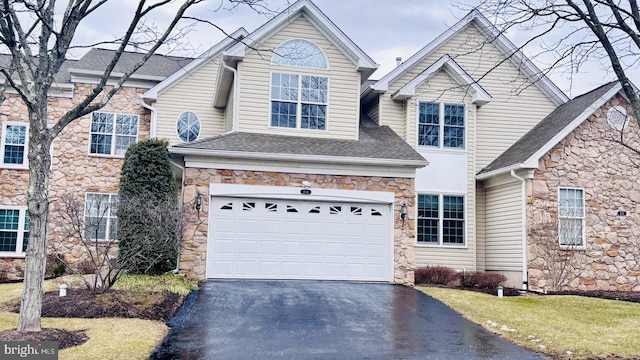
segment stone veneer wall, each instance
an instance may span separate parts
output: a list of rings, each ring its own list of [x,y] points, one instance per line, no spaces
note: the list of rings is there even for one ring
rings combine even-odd
[[[626,106],[630,115],[631,110],[623,98],[618,95],[597,111],[542,158],[532,180],[528,180],[528,228],[532,229],[544,218],[547,223],[557,226],[557,201],[558,187],[568,187],[583,188],[585,192],[586,220],[586,245],[584,250],[577,250],[576,274],[564,288],[574,290],[599,290],[640,291],[640,177],[639,156],[612,140],[620,138],[620,133],[609,126],[606,119],[607,111],[611,106],[619,105]],[[528,241],[529,284],[532,289],[543,290],[550,288],[546,277],[546,260],[540,239],[530,231]],[[640,150],[637,124],[632,117],[625,133],[630,145]],[[626,216],[618,216],[618,211],[626,211]]]
[[[53,157],[50,175],[49,192],[51,208],[49,223],[48,251],[63,254],[66,261],[73,264],[85,257],[85,251],[79,239],[69,237],[68,227],[60,217],[58,199],[65,194],[76,194],[84,205],[84,194],[88,192],[117,193],[119,185],[120,171],[123,161],[122,157],[89,155],[90,114],[71,123],[53,142]],[[107,112],[139,114],[138,140],[148,138],[150,130],[150,114],[140,104],[140,96],[146,89],[123,87],[101,111]],[[26,198],[29,175],[27,170],[4,169],[0,167],[0,206],[26,206]],[[53,123],[65,112],[77,103],[92,90],[92,85],[76,84],[73,98],[49,98],[49,123]],[[27,110],[22,101],[15,95],[7,94],[7,98],[0,109],[0,113],[10,115],[0,115],[0,121],[17,121],[28,122]],[[0,254],[0,271],[9,279],[17,279],[23,277],[24,258],[3,258]]]
[[[185,229],[185,242],[181,251],[180,272],[187,275],[201,279],[205,278],[209,202],[209,183],[216,183],[281,186],[293,186],[300,187],[303,181],[311,181],[312,187],[351,190],[390,191],[396,193],[395,200],[394,214],[399,214],[401,204],[406,204],[408,208],[408,220],[404,223],[394,215],[394,282],[398,284],[413,285],[414,281],[415,256],[414,249],[415,225],[414,213],[415,199],[415,190],[414,180],[410,178],[394,178],[297,174],[274,172],[227,170],[187,168],[185,176],[184,200],[185,204],[193,204],[197,194],[203,195],[203,204],[200,212],[191,211],[188,224],[196,224]]]

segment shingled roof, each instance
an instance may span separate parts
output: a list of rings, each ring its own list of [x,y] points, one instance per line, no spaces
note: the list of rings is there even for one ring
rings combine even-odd
[[[400,166],[413,165],[418,168],[429,164],[424,158],[387,126],[380,126],[363,114],[360,124],[359,140],[348,140],[291,136],[236,132],[197,141],[187,144],[176,145],[171,148],[171,152],[181,154],[193,154],[199,150],[205,154],[213,152],[223,152],[227,154],[231,152],[282,155],[307,155],[317,159],[329,160],[329,158],[361,158],[374,160],[392,160]]]
[[[590,114],[602,105],[599,100],[618,85],[616,81],[601,86],[585,94],[579,96],[558,107],[527,133],[503,153],[487,166],[480,171],[478,175],[484,174],[502,169],[512,168],[520,164],[523,164],[552,141],[558,134],[562,134],[574,121],[579,120],[582,116]],[[584,113],[590,110],[589,114]]]
[[[135,74],[139,76],[148,76],[165,78],[172,74],[192,61],[192,58],[169,56],[154,54],[147,61]],[[114,50],[100,49],[92,49],[80,59],[71,67],[76,70],[103,71],[112,59]],[[121,56],[113,71],[115,73],[124,73],[133,67],[144,55],[143,53],[128,52],[124,52]]]
[[[65,60],[61,67],[60,71],[56,74],[55,79],[56,83],[61,84],[70,84],[70,75],[68,71],[69,68],[74,66],[77,60]],[[7,54],[0,54],[0,68],[8,68],[11,60],[11,55]]]

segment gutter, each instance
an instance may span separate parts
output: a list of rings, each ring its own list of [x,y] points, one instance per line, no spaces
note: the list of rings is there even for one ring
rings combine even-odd
[[[226,63],[223,58],[221,62],[224,69],[230,70],[233,74],[233,96],[232,123],[232,127],[231,132],[235,132],[237,129],[237,111],[238,97],[237,70]]]
[[[174,154],[204,156],[209,156],[240,159],[250,159],[267,160],[290,161],[318,163],[317,157],[323,155],[312,156],[305,154],[288,154],[268,153],[246,152],[236,151],[214,150],[183,148],[169,147],[169,152]],[[348,157],[324,156],[322,162],[330,163],[347,164],[382,165],[398,167],[424,167],[430,163],[426,160],[412,160],[390,159],[370,158]]]
[[[527,203],[526,194],[526,184],[525,179],[519,176],[515,172],[515,170],[511,170],[510,175],[521,182],[522,202],[521,204],[522,208],[522,288],[527,291],[528,287],[528,277],[527,254],[527,228],[526,207]]]
[[[151,111],[151,115],[150,134],[150,138],[156,138],[157,132],[157,109],[150,105],[145,102],[145,98],[141,96],[140,101],[140,103],[142,107]]]

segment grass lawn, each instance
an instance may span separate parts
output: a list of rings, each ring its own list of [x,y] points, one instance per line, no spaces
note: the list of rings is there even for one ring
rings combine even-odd
[[[498,298],[494,296],[476,292],[452,289],[429,287],[418,287],[418,289],[448,305],[466,318],[522,346],[541,353],[574,359],[599,358],[607,357],[626,358],[640,356],[640,304],[613,300],[606,300],[576,296],[550,296],[532,295]]]
[[[94,319],[76,318],[43,318],[42,326],[46,328],[58,328],[70,331],[77,330],[85,330],[89,340],[82,345],[69,348],[60,351],[59,356],[60,360],[73,359],[146,359],[167,333],[168,328],[163,322],[137,319],[113,318],[98,318]],[[188,293],[194,286],[186,279],[179,276],[164,275],[155,277],[145,276],[124,276],[117,284],[119,290],[148,291],[158,291],[167,290],[183,294]],[[8,311],[6,306],[20,300],[22,293],[22,283],[0,284],[0,331],[17,328],[18,314]],[[82,283],[71,278],[59,278],[45,281],[45,292],[57,290],[59,283],[76,283],[80,287]]]

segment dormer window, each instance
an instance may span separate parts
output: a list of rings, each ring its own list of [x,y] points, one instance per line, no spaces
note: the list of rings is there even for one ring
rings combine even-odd
[[[285,42],[275,49],[271,60],[271,64],[278,65],[304,67],[309,68],[328,69],[327,59],[323,51],[316,45],[309,41],[301,39],[293,39]]]

